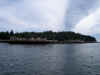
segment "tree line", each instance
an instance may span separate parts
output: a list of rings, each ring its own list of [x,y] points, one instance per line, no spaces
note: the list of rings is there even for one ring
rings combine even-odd
[[[6,32],[0,32],[0,39],[3,40],[9,40],[11,36],[12,37],[25,38],[32,38],[30,37],[39,38],[46,38],[48,40],[56,40],[60,41],[73,40],[79,40],[89,42],[95,41],[94,42],[96,41],[96,38],[92,36],[88,35],[82,35],[82,34],[69,31],[57,32],[48,31],[44,32],[20,32],[14,33],[14,32],[12,29],[9,33],[8,31]]]

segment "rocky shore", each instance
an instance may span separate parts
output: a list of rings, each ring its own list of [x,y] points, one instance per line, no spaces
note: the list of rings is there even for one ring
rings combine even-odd
[[[76,44],[74,43],[78,44],[77,43],[83,44],[81,43],[96,43],[98,42],[93,42],[89,41],[91,42],[88,41],[88,42],[77,40],[71,40],[63,41],[49,40],[0,40],[1,43],[5,43],[16,44]]]

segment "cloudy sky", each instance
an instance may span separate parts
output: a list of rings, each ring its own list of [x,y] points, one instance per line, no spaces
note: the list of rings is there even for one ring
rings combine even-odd
[[[84,34],[91,35],[92,35],[96,36],[99,40],[100,36],[100,4],[100,0],[0,0],[0,31],[5,31],[13,29],[13,30],[17,32],[24,31],[45,31],[49,30],[58,31],[69,31],[69,30]]]

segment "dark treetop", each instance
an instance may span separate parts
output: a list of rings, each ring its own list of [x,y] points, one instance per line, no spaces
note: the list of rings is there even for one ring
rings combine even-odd
[[[66,31],[62,32],[54,32],[50,31],[42,32],[27,32],[15,33],[12,31],[10,32],[0,32],[0,39],[3,40],[10,40],[11,37],[23,38],[27,39],[32,38],[39,38],[44,39],[44,38],[48,40],[56,40],[60,42],[61,41],[67,41],[72,40],[70,41],[74,40],[73,41],[75,40],[87,42],[96,42],[96,38],[88,35],[84,35],[77,33],[69,31],[70,32],[64,32]]]

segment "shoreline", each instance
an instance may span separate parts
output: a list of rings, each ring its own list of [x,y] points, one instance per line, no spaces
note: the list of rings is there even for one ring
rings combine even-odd
[[[0,43],[4,43],[15,44],[79,44],[92,43],[100,43],[100,42],[95,42],[91,41],[93,42],[89,41],[91,42],[78,41],[80,40],[76,41],[78,40],[72,40],[62,41],[48,40],[43,41],[45,40],[0,40]]]

